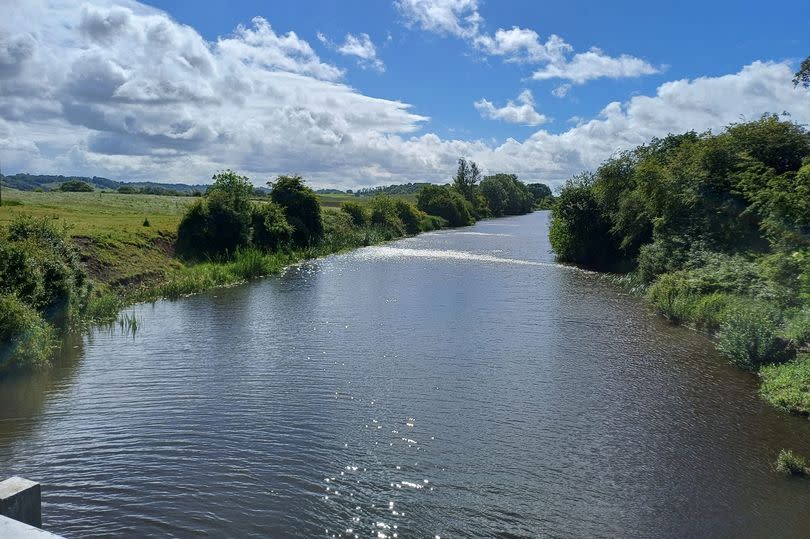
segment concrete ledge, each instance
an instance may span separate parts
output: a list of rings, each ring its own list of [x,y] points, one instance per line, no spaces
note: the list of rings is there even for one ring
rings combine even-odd
[[[41,487],[38,483],[16,476],[0,482],[0,515],[22,522],[31,526],[41,527]]]
[[[28,539],[63,539],[61,537],[40,529],[12,519],[8,518],[4,516],[0,516],[0,538]]]

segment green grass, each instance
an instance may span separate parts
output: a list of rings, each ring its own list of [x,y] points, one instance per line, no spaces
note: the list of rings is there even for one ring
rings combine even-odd
[[[806,415],[810,413],[810,355],[802,354],[794,360],[783,364],[763,366],[759,372],[762,381],[759,392],[766,401],[775,406],[790,412]]]
[[[143,282],[155,280],[177,269],[181,264],[172,257],[177,226],[187,206],[194,202],[195,198],[151,195],[126,195],[109,192],[74,193],[54,192],[27,192],[5,189],[3,195],[4,204],[0,209],[0,227],[4,226],[20,215],[51,218],[69,226],[69,233],[77,244],[91,276],[97,282],[118,289],[137,287]],[[150,227],[143,226],[145,218],[149,220]],[[6,200],[19,204],[7,205]]]

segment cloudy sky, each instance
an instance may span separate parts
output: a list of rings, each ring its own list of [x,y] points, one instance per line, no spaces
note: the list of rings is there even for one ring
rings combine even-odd
[[[557,184],[584,169],[593,168],[616,151],[671,132],[713,129],[767,112],[787,112],[799,123],[810,123],[810,92],[792,87],[790,79],[800,60],[810,54],[810,1],[738,2],[684,0],[679,3],[575,0],[542,4],[531,0],[425,0],[211,1],[157,0],[143,3],[127,0],[0,0],[0,159],[4,172],[98,175],[116,179],[200,183],[225,167],[245,173],[258,185],[280,173],[300,173],[315,186],[348,188],[412,181],[447,182],[460,155],[479,161],[486,172],[516,172],[522,179]]]

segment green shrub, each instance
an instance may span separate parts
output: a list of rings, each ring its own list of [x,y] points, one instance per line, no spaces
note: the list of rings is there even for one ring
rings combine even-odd
[[[181,254],[193,257],[206,257],[227,255],[248,244],[250,238],[251,212],[250,205],[233,194],[221,189],[211,188],[205,197],[194,203],[185,213],[178,227],[177,249]]]
[[[560,261],[575,263],[590,267],[607,268],[618,259],[617,249],[610,233],[610,226],[601,213],[597,200],[592,190],[592,179],[587,176],[582,176],[569,181],[559,195],[553,209],[549,237],[551,245]]]
[[[427,232],[425,231],[439,230],[448,226],[447,222],[444,218],[437,216],[427,214],[423,212],[420,212],[420,221],[419,225],[420,231]]]
[[[711,294],[698,297],[692,306],[692,311],[689,316],[690,320],[698,327],[706,330],[710,332],[714,332],[718,330],[726,314],[728,309],[733,309],[741,301],[738,297],[728,294],[716,292]]]
[[[151,224],[148,219],[149,218],[145,218],[142,225],[145,227],[150,227],[151,225]]]
[[[763,363],[777,363],[786,361],[795,356],[795,349],[787,340],[780,337],[777,323],[778,313],[769,305],[753,300],[747,303],[740,303],[733,309],[728,309],[719,329],[717,348],[734,363],[743,368],[756,371]]]
[[[287,221],[283,208],[277,204],[269,202],[258,206],[253,209],[252,216],[253,234],[252,241],[255,246],[268,251],[276,251],[289,245],[292,240],[293,232],[293,228]]]
[[[284,208],[288,223],[293,227],[293,241],[297,246],[304,247],[314,245],[323,237],[324,231],[320,205],[314,190],[304,185],[303,179],[299,176],[279,176],[275,182],[267,182],[271,189],[270,196],[273,202]]]
[[[340,210],[350,215],[350,216],[355,226],[361,227],[366,225],[369,220],[369,217],[366,210],[362,204],[352,201],[347,201],[342,203]]]
[[[471,204],[457,191],[447,186],[427,185],[421,188],[417,196],[417,205],[418,209],[428,214],[438,216],[446,220],[449,226],[453,227],[470,225],[474,223]]]
[[[663,274],[649,288],[647,292],[647,298],[661,313],[675,323],[691,322],[694,306],[698,301],[698,297],[689,287],[687,282],[680,276],[676,274]]]
[[[56,342],[55,332],[51,326],[45,322],[37,312],[14,296],[5,294],[0,296],[0,376],[19,370],[44,366],[48,361],[52,350]]]
[[[68,237],[65,230],[59,230],[50,218],[17,217],[7,228],[5,241],[0,242],[0,294],[12,294],[41,314],[59,323],[68,322],[84,307],[89,291],[89,283],[76,246]]]
[[[394,202],[394,208],[397,216],[404,227],[405,233],[412,235],[420,232],[421,212],[413,205],[403,200],[399,199]]]
[[[785,337],[789,339],[798,346],[801,346],[810,343],[810,307],[805,307],[793,315],[788,321],[784,333]]]
[[[373,197],[369,203],[370,215],[370,222],[375,225],[385,227],[390,229],[394,237],[405,236],[405,226],[399,215],[397,204],[394,199],[387,195],[383,194],[378,194]]]
[[[776,471],[788,475],[806,475],[808,472],[805,458],[789,450],[782,449],[779,454],[776,460],[775,467]]]
[[[768,402],[777,407],[791,412],[803,414],[810,414],[810,355],[802,354],[793,361],[776,365],[764,365],[759,372],[762,381],[759,391],[761,396]]]

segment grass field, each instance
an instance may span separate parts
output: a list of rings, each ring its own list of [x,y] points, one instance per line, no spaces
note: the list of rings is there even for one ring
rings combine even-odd
[[[173,255],[177,227],[187,207],[195,202],[196,198],[94,191],[89,193],[20,191],[6,188],[3,192],[3,204],[0,208],[0,228],[19,215],[52,218],[65,225],[81,251],[83,260],[94,280],[101,285],[125,292],[145,284],[154,284],[187,266]],[[319,194],[318,198],[325,209],[336,210],[345,201],[368,201],[349,194]],[[415,202],[415,195],[401,197]],[[146,219],[150,226],[143,226]]]

